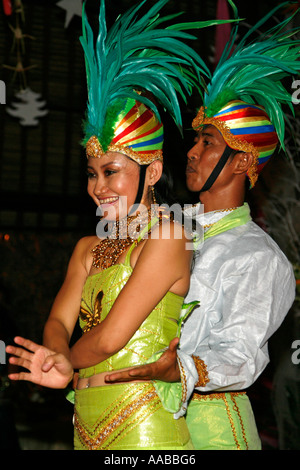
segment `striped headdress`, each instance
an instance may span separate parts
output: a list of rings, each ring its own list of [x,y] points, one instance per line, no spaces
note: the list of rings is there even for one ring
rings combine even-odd
[[[106,151],[114,151],[124,153],[135,161],[140,164],[147,164],[157,159],[162,161],[163,157],[162,150],[164,138],[164,132],[163,125],[152,111],[142,103],[132,99],[129,99],[124,102],[124,106],[117,116],[114,129],[114,136]],[[86,151],[88,156],[99,157],[105,153],[101,146],[97,136],[91,136],[86,145]]]
[[[177,126],[182,130],[181,112],[178,99],[179,95],[185,102],[195,86],[203,80],[199,73],[209,76],[209,70],[200,57],[183,40],[197,38],[183,31],[189,29],[205,27],[228,22],[227,20],[219,20],[174,24],[161,28],[162,22],[176,18],[178,14],[171,15],[161,18],[159,12],[169,0],[160,0],[142,16],[138,17],[140,10],[148,0],[143,0],[118,18],[108,33],[106,29],[105,12],[105,0],[100,0],[99,31],[96,41],[86,15],[84,5],[82,17],[83,34],[80,40],[84,50],[87,77],[88,99],[86,117],[84,121],[84,135],[83,144],[86,148],[88,156],[99,157],[108,151],[121,151],[140,164],[148,164],[157,159],[162,160],[163,128],[155,100],[172,116]]]
[[[290,39],[299,29],[286,30],[286,26],[292,17],[288,18],[254,40],[250,41],[250,37],[260,27],[279,9],[288,6],[291,2],[285,2],[272,10],[252,28],[236,45],[235,40],[238,29],[238,25],[233,28],[230,39],[204,93],[203,105],[200,109],[192,124],[195,130],[199,130],[205,125],[211,124],[218,128],[228,146],[233,149],[253,153],[254,161],[248,173],[251,188],[255,185],[259,173],[273,154],[278,144],[285,150],[284,141],[285,124],[282,104],[287,104],[293,112],[292,95],[283,87],[282,79],[298,74],[300,69],[299,52],[300,39]],[[237,19],[237,10],[233,2],[229,0]]]

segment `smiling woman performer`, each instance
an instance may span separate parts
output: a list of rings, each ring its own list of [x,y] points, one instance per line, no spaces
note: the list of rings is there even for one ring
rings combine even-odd
[[[154,185],[160,180],[163,169],[162,159],[163,127],[154,104],[142,93],[134,91],[133,87],[151,92],[170,111],[179,127],[181,123],[176,91],[183,87],[188,93],[194,81],[197,56],[179,40],[190,36],[179,31],[184,25],[172,25],[172,29],[155,29],[161,22],[158,13],[167,0],[161,0],[141,19],[137,19],[137,12],[144,2],[118,19],[107,36],[104,19],[104,2],[101,2],[99,35],[95,47],[91,29],[83,12],[84,35],[81,39],[85,54],[88,86],[88,106],[84,129],[87,158],[88,192],[102,212],[105,222],[116,236],[111,238],[85,237],[78,242],[70,261],[65,281],[56,298],[44,331],[44,347],[22,338],[15,338],[17,344],[27,349],[8,347],[7,351],[15,355],[11,362],[26,367],[30,372],[13,375],[11,379],[32,381],[48,387],[64,388],[72,379],[73,369],[79,369],[79,377],[75,392],[75,449],[193,449],[184,418],[175,421],[170,411],[176,411],[176,404],[168,402],[161,386],[146,381],[127,384],[107,385],[104,378],[107,372],[132,366],[149,360],[167,346],[176,335],[184,296],[188,290],[192,252],[185,249],[186,237],[182,226],[157,210],[152,212],[149,207],[155,202]],[[69,351],[69,344],[79,312],[83,335]],[[176,386],[170,398],[181,402],[181,389]],[[164,224],[169,224],[170,237],[161,237]],[[128,209],[136,203],[139,212],[128,215]],[[139,237],[126,230],[134,224]],[[121,238],[121,231],[125,229],[126,236]]]

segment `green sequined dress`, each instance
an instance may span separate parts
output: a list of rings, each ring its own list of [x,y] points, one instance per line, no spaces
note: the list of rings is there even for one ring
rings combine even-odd
[[[162,402],[154,382],[142,382],[138,383],[118,384],[75,390],[74,437],[74,449],[123,450],[162,449],[167,450],[171,449],[186,450],[193,449],[185,418],[175,419],[172,412]],[[95,366],[79,370],[79,376],[86,378],[98,373],[111,371],[145,363],[169,345],[170,340],[176,336],[183,298],[169,291],[149,315],[124,348],[111,357]],[[115,300],[132,273],[130,262],[130,254],[135,245],[131,246],[123,264],[117,264],[87,278],[83,291],[80,316],[80,325],[84,333],[104,319],[108,314]]]

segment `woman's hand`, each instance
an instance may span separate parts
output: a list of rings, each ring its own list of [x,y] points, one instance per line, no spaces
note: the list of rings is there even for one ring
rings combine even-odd
[[[14,355],[8,359],[10,363],[27,369],[30,372],[22,372],[10,374],[9,377],[12,380],[26,380],[45,387],[57,389],[62,389],[66,387],[73,378],[73,368],[71,362],[63,354],[59,354],[43,346],[37,344],[27,339],[20,337],[16,337],[14,340],[17,345],[22,347],[10,346],[6,346],[6,353]]]

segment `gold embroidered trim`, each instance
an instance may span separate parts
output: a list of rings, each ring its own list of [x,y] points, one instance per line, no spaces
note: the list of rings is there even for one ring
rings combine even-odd
[[[201,393],[197,392],[192,395],[192,400],[199,401],[206,400],[211,399],[209,400],[216,399],[224,399],[225,392],[215,392]],[[226,392],[233,396],[246,395],[246,392]]]
[[[136,152],[130,147],[123,146],[121,145],[117,145],[113,144],[108,147],[108,150],[111,151],[124,153],[140,164],[148,164],[156,160],[164,161],[163,160],[163,155],[162,150],[156,150],[155,152],[151,153],[140,153]]]
[[[259,152],[255,146],[250,142],[240,140],[237,136],[234,136],[231,132],[230,128],[226,124],[226,123],[213,117],[206,117],[203,105],[199,110],[197,115],[192,122],[192,126],[194,130],[199,130],[199,128],[207,124],[210,124],[214,126],[219,130],[227,144],[234,150],[240,150],[244,152],[252,153],[254,160],[248,172],[248,176],[252,187],[254,186],[258,178],[257,169],[258,164]]]
[[[181,379],[182,387],[182,396],[181,400],[183,405],[186,402],[187,398],[187,381],[185,372],[180,359],[177,355],[177,358],[179,366]]]
[[[136,393],[132,393],[128,396],[117,402],[115,407],[109,412],[107,416],[99,420],[94,427],[94,429],[89,430],[87,425],[81,420],[75,408],[74,423],[77,434],[83,447],[92,450],[103,449],[101,450],[109,449],[114,441],[118,439],[122,439],[126,434],[162,406],[162,404],[153,386],[147,386],[138,397],[132,400]],[[112,433],[117,433],[111,440]],[[124,404],[125,400],[130,402]]]
[[[230,410],[229,405],[225,394],[224,392],[223,399],[225,404],[228,417],[231,427],[234,439],[238,450],[241,450],[240,444],[239,444],[237,435],[232,416]]]
[[[202,360],[197,356],[192,355],[192,358],[194,362],[195,366],[197,370],[198,376],[198,381],[195,385],[195,387],[204,387],[209,381],[207,369],[206,365],[203,360]]]
[[[96,136],[91,136],[86,145],[86,153],[87,157],[92,157],[99,158],[104,155],[104,152],[101,145]]]
[[[162,150],[158,150],[152,153],[140,153],[135,151],[130,147],[125,146],[121,145],[111,144],[108,148],[107,152],[119,152],[124,154],[131,158],[139,164],[148,164],[156,160],[163,161],[163,154]],[[105,154],[99,141],[96,136],[91,136],[86,145],[86,153],[87,157],[92,157],[99,158]]]
[[[241,426],[242,434],[247,450],[249,449],[248,443],[246,438],[246,434],[242,418],[237,404],[234,398],[238,396],[246,395],[246,392],[221,392],[217,393],[213,392],[211,393],[194,393],[192,396],[192,400],[197,401],[218,399],[223,400],[225,405],[227,414],[231,427],[234,439],[236,445],[238,450],[241,450],[241,447],[238,441],[237,433],[235,427],[233,419],[228,402],[226,395],[229,395],[232,401],[233,405],[233,410],[237,413]]]
[[[248,443],[246,438],[246,434],[243,422],[240,412],[240,411],[237,404],[235,400],[235,398],[233,394],[231,394],[231,399],[234,404],[233,410],[234,409],[236,412],[238,416],[240,421],[243,438],[246,446],[246,450],[250,450],[249,449]]]

